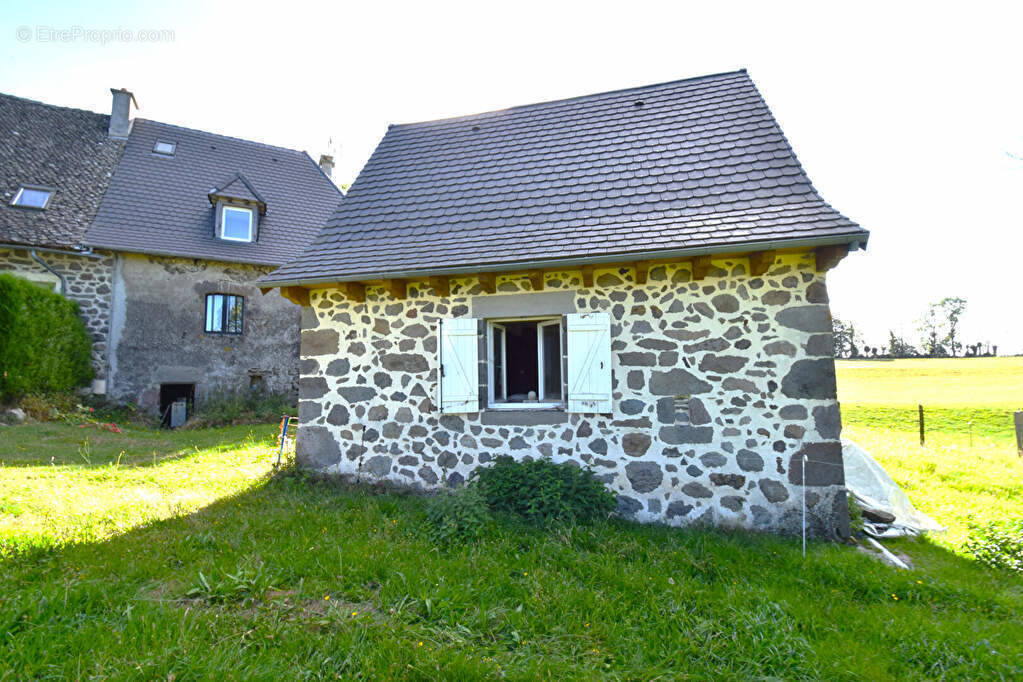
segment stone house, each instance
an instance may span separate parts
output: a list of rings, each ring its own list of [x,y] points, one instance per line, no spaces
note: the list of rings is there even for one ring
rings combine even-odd
[[[324,156],[321,167],[303,152],[132,117],[133,94],[112,89],[112,113],[108,116],[4,96],[0,100],[0,151],[5,172],[5,197],[0,215],[0,267],[34,279],[51,279],[78,301],[93,339],[94,391],[119,402],[133,401],[146,410],[163,412],[177,398],[200,399],[211,391],[259,388],[281,393],[297,390],[300,309],[276,293],[263,296],[254,281],[301,254],[343,196],[328,177],[333,160]],[[20,201],[28,188],[37,190],[29,199],[45,196],[36,206]]]
[[[620,513],[636,519],[679,525],[700,522],[782,531],[799,530],[805,496],[811,533],[829,536],[848,532],[826,275],[849,251],[864,247],[869,234],[821,200],[745,70],[444,120],[391,126],[330,222],[302,256],[261,281],[304,306],[297,456],[302,466],[319,471],[428,489],[459,484],[497,455],[547,457],[593,467],[618,496]]]

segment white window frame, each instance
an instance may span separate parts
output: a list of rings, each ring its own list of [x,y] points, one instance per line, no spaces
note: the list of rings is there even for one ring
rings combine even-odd
[[[544,351],[543,330],[547,327],[558,326],[558,350],[556,355],[560,364],[564,353],[563,339],[564,329],[562,317],[537,316],[531,317],[487,319],[487,374],[488,394],[487,409],[504,410],[547,409],[564,408],[567,404],[565,396],[564,377],[562,375],[561,400],[548,400],[545,394],[544,367],[543,359]],[[533,322],[537,322],[538,398],[536,402],[498,402],[507,399],[507,338],[506,329],[503,323]],[[494,346],[495,330],[503,334],[501,363],[502,395],[496,397],[494,376],[495,366]]]
[[[221,209],[221,221],[220,238],[224,240],[247,243],[252,243],[254,234],[254,212],[251,208],[239,206],[224,205]],[[248,238],[243,239],[235,237],[230,237],[226,235],[226,217],[228,211],[243,212],[248,215]]]
[[[45,210],[49,205],[54,195],[54,190],[50,188],[30,185],[21,185],[10,203],[11,206],[34,210]],[[45,202],[42,206],[37,206],[18,203],[26,190],[35,192],[46,193],[47,195]]]

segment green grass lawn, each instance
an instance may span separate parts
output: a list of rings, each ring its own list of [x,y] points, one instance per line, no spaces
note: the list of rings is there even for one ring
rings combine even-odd
[[[828,678],[847,679],[1020,678],[1023,674],[1023,579],[987,569],[960,553],[969,523],[1023,516],[1023,467],[996,411],[1008,409],[1014,395],[970,408],[977,426],[972,448],[958,426],[966,407],[941,401],[943,390],[930,391],[935,417],[926,448],[917,445],[915,421],[904,418],[905,406],[880,389],[882,402],[851,402],[848,395],[871,396],[878,377],[841,365],[838,373],[848,434],[873,451],[920,508],[951,527],[946,537],[888,543],[915,563],[914,571],[899,572],[852,548],[813,542],[804,560],[796,539],[699,529],[681,530],[613,521],[541,532],[507,520],[495,521],[472,546],[437,549],[425,538],[423,498],[353,490],[272,470],[274,425],[171,432],[128,429],[122,434],[56,423],[0,428],[0,679],[293,679],[297,678],[530,679]],[[930,381],[909,370],[898,384]]]

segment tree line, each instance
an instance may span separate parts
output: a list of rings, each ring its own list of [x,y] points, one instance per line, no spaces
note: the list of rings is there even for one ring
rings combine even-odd
[[[917,323],[918,336],[915,340],[903,337],[890,330],[886,345],[867,346],[853,324],[833,316],[833,340],[835,357],[847,358],[870,357],[890,357],[895,358],[918,357],[977,357],[997,355],[997,345],[982,342],[964,344],[960,332],[960,321],[967,308],[967,300],[959,297],[947,297],[935,303],[930,304]]]

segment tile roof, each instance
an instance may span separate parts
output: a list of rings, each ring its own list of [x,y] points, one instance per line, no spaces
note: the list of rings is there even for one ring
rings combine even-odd
[[[655,252],[750,249],[752,244],[779,241],[799,242],[865,243],[868,233],[825,203],[810,182],[753,82],[745,70],[442,120],[391,126],[324,230],[299,258],[264,278],[265,283],[295,283],[465,271],[480,267],[495,269],[556,259],[595,260]]]
[[[93,224],[86,235],[87,243],[98,248],[246,263],[277,265],[293,260],[314,237],[343,197],[307,153],[142,119],[135,119],[122,157]],[[220,183],[232,181],[240,173],[246,182],[232,184],[232,190],[244,189],[266,202],[266,214],[260,217],[257,242],[249,244],[216,239],[213,210],[208,195]],[[176,143],[173,157],[152,153],[157,140]]]
[[[85,232],[95,215],[124,145],[123,141],[107,139],[109,116],[81,110],[55,106],[0,93],[0,242],[55,248],[73,249],[82,243]],[[54,193],[47,208],[42,211],[9,206],[21,184],[53,187]]]
[[[238,199],[262,204],[265,209],[265,201],[256,191],[242,173],[237,173],[232,177],[216,185],[209,193],[209,197],[222,197],[228,199]]]

